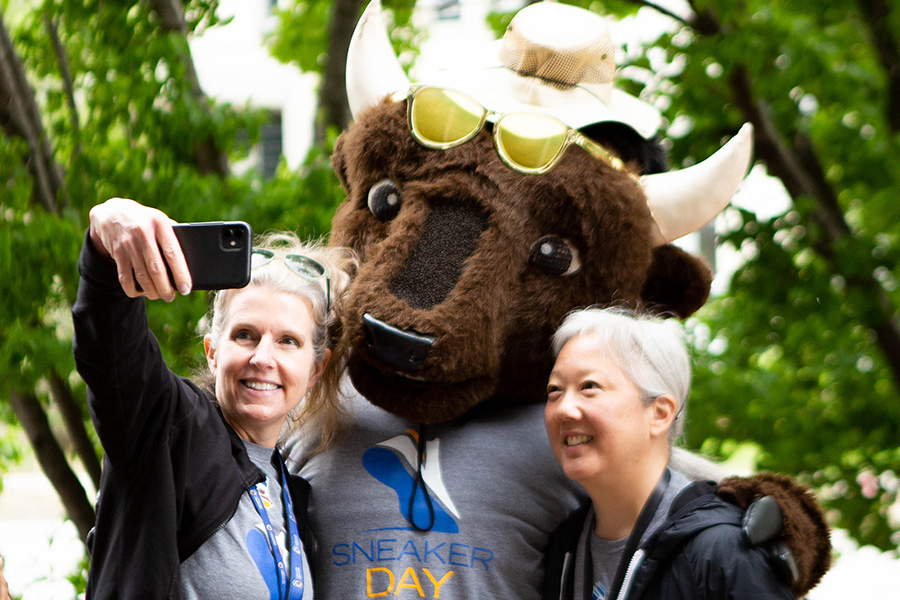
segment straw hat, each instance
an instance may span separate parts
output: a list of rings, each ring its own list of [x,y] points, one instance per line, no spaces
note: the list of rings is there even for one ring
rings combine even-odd
[[[614,87],[615,51],[608,20],[588,10],[556,2],[544,1],[525,7],[516,14],[501,39],[486,46],[477,61],[442,69],[421,83],[447,86],[466,93],[495,113],[540,112],[554,116],[573,128],[580,128],[597,122],[612,121],[629,125],[646,139],[655,135],[662,122],[659,112],[652,106]],[[354,116],[373,101],[371,92],[375,91],[376,101],[387,95],[406,90],[409,84],[384,33],[379,0],[373,0],[361,18],[352,42],[347,67],[348,94]],[[358,90],[367,92],[366,96],[359,98]],[[353,52],[354,45],[366,51]]]
[[[615,49],[608,19],[582,8],[555,2],[544,1],[527,6],[515,15],[501,39],[488,46],[482,54],[482,63],[443,70],[424,83],[445,85],[466,93],[480,102],[490,110],[500,113],[523,112],[540,112],[554,116],[575,129],[605,121],[625,123],[647,139],[656,134],[662,122],[660,114],[654,107],[614,87],[615,65]]]

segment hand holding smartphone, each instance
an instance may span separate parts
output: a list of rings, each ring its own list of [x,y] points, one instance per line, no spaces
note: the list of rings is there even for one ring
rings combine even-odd
[[[250,260],[252,245],[252,230],[249,224],[239,221],[229,222],[206,222],[177,224],[173,226],[174,232],[179,241],[193,282],[192,289],[213,290],[245,287],[250,281]]]

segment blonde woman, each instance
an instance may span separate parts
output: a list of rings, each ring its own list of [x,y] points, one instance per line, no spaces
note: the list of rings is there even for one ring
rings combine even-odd
[[[356,264],[346,251],[299,243],[298,239],[280,235],[254,251],[251,281],[245,288],[218,291],[209,319],[210,330],[202,339],[212,385],[207,390],[169,371],[147,322],[144,297],[174,299],[176,288],[187,293],[191,281],[166,214],[117,198],[94,208],[79,263],[81,281],[73,315],[75,326],[74,351],[78,370],[87,385],[90,411],[106,454],[92,539],[87,598],[244,598],[309,600],[313,598],[311,560],[314,542],[304,517],[310,487],[302,478],[287,473],[277,445],[286,423],[335,413],[339,358],[332,355],[329,331],[336,325],[338,307]],[[171,284],[164,269],[167,262],[174,276]],[[139,273],[142,292],[138,292],[134,273]]]

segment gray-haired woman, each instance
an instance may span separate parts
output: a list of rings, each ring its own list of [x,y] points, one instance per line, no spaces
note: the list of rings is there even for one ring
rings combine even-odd
[[[591,501],[570,516],[551,537],[544,594],[545,600],[678,599],[794,598],[785,581],[774,571],[767,549],[750,547],[741,536],[742,510],[719,499],[713,482],[692,482],[669,466],[672,440],[681,434],[690,382],[690,362],[680,328],[673,323],[616,309],[587,309],[570,314],[555,334],[552,346],[557,359],[549,379],[545,423],[553,452],[567,476],[583,485]]]

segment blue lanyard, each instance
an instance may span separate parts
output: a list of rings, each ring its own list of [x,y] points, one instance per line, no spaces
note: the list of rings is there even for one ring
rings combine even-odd
[[[301,549],[302,545],[290,495],[288,491],[287,478],[283,460],[278,453],[278,458],[282,476],[282,491],[284,507],[287,514],[290,537],[290,566],[291,570],[290,585],[288,585],[287,566],[284,561],[268,514],[255,486],[248,488],[248,492],[255,507],[263,522],[278,572],[279,590],[279,597],[288,600],[301,600],[304,589],[304,573],[303,569],[304,559]]]

